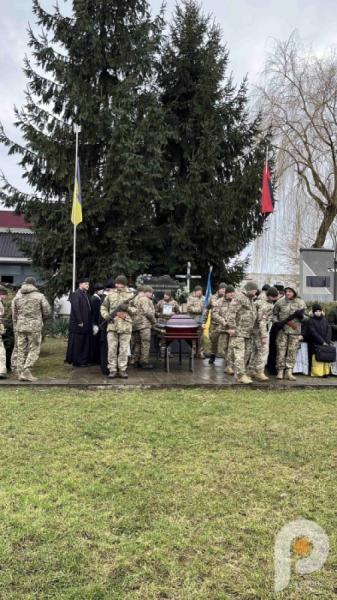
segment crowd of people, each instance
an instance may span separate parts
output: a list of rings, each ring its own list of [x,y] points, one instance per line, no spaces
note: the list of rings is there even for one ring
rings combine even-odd
[[[331,325],[325,317],[321,305],[313,305],[311,313],[293,286],[265,285],[260,291],[256,282],[248,281],[241,289],[220,282],[216,293],[206,303],[202,287],[197,285],[188,298],[185,312],[199,325],[201,336],[196,349],[197,357],[203,359],[207,356],[209,364],[213,365],[217,357],[224,358],[224,372],[229,375],[235,375],[239,383],[249,384],[254,380],[267,381],[270,375],[276,375],[277,379],[296,380],[293,372],[301,342],[308,342],[310,366],[312,374],[320,374],[317,353],[322,346],[326,346],[325,368],[321,374],[328,374],[336,352],[333,342],[332,331],[337,335],[337,310],[332,316]],[[128,378],[128,365],[144,369],[153,369],[150,359],[151,333],[158,322],[163,323],[182,310],[171,292],[165,292],[162,299],[154,303],[154,290],[149,286],[142,286],[136,290],[130,289],[125,276],[121,275],[104,285],[96,283],[91,300],[88,295],[89,285],[88,278],[81,279],[78,289],[71,297],[70,333],[66,361],[77,367],[82,367],[94,362],[101,364],[102,373],[110,378]],[[202,334],[210,320],[209,332],[210,348]]]
[[[332,365],[336,362],[337,330],[337,307],[326,318],[320,305],[314,303],[310,311],[293,286],[265,285],[260,292],[255,282],[249,281],[239,289],[221,282],[215,294],[206,302],[202,287],[197,285],[186,301],[185,313],[197,323],[200,332],[199,341],[196,346],[196,356],[213,365],[217,357],[223,358],[225,374],[236,376],[237,383],[250,384],[254,380],[266,382],[271,374],[278,379],[295,380],[294,369],[301,347],[306,343],[309,371],[314,376],[324,376],[335,372]],[[129,365],[142,369],[153,369],[150,359],[151,337],[158,324],[164,325],[173,315],[181,312],[181,308],[170,291],[165,292],[162,298],[155,302],[153,289],[147,285],[131,289],[124,274],[112,280],[94,285],[93,294],[89,296],[90,282],[86,276],[79,281],[77,290],[70,295],[71,308],[66,362],[76,367],[85,367],[91,364],[99,364],[104,375],[110,378],[127,378]],[[9,365],[21,381],[36,381],[31,371],[40,354],[43,324],[51,314],[51,306],[38,288],[34,278],[28,277],[11,301],[11,308],[14,342]],[[4,306],[7,289],[0,285],[0,379],[7,376],[6,354],[3,341],[5,333]],[[209,336],[202,335],[209,329]]]

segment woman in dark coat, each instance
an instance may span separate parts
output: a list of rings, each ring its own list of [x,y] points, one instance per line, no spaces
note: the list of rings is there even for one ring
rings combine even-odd
[[[321,305],[315,303],[312,307],[312,315],[307,322],[307,337],[310,361],[310,365],[312,362],[312,358],[316,351],[317,346],[327,345],[331,345],[332,331],[330,324],[324,315],[322,309]]]
[[[81,367],[86,366],[92,361],[92,340],[93,336],[92,327],[92,307],[88,296],[89,282],[88,278],[84,278],[79,281],[79,288],[74,292],[70,296],[71,309],[69,325],[69,334],[66,358],[66,362],[76,367]]]

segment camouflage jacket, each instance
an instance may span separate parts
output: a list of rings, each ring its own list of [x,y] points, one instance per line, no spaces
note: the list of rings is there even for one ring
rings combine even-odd
[[[268,302],[266,299],[258,297],[260,298],[254,302],[257,310],[257,321],[254,328],[254,332],[255,334],[259,333],[262,337],[267,337],[272,324],[273,316],[274,302]]]
[[[301,298],[297,297],[291,300],[285,297],[283,297],[277,301],[274,305],[273,314],[273,321],[282,321],[285,319],[297,310],[306,309],[306,304]],[[301,335],[301,322],[297,319],[293,319],[292,323],[292,327],[288,325],[284,325],[283,330],[286,334],[293,335]]]
[[[251,337],[257,318],[257,309],[253,300],[242,290],[236,292],[236,295],[230,304],[227,315],[228,329],[234,330],[237,337],[242,337],[247,338]]]
[[[137,296],[134,302],[134,306],[137,312],[136,312],[133,319],[133,329],[136,331],[145,329],[150,328],[155,322],[155,310],[154,305],[152,300],[145,295],[140,295],[142,296]]]
[[[1,337],[4,333],[5,335],[6,330],[4,322],[5,312],[5,308],[2,302],[0,300],[0,333]]]
[[[219,308],[225,303],[225,296],[220,296],[217,292],[216,294],[212,295],[209,301],[203,316],[203,323],[206,323],[211,310],[211,329],[216,330],[219,328],[219,323],[214,319],[214,315]]]
[[[23,284],[14,298],[12,302],[12,317],[15,331],[19,333],[38,333],[42,331],[43,323],[49,316],[51,313],[50,305],[44,295],[38,291],[36,287],[30,284]]]
[[[179,305],[174,299],[170,300],[167,302],[163,299],[156,304],[155,309],[155,313],[157,318],[167,321],[174,313],[179,313],[180,309]],[[163,313],[163,309],[165,305],[170,305],[172,308],[172,315],[164,315]]]
[[[197,297],[193,291],[189,296],[187,302],[187,313],[191,318],[195,320],[201,324],[203,321],[203,309],[205,300],[204,296]]]
[[[228,313],[229,311],[232,300],[224,299],[224,301],[220,303],[215,306],[212,312],[212,322],[216,328],[219,332],[224,332],[228,329],[227,324]]]
[[[112,321],[109,321],[111,312],[121,304],[125,303],[127,301],[131,300],[134,295],[128,288],[120,289],[115,288],[105,298],[101,306],[100,312],[104,320],[108,321],[107,331],[113,331],[119,333],[132,333],[133,318],[137,310],[133,305],[133,301],[129,302],[127,311],[123,312],[120,317],[116,316]]]

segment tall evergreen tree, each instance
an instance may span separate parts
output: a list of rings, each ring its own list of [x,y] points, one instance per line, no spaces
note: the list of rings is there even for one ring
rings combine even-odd
[[[228,72],[229,55],[221,40],[222,36],[220,29],[202,14],[199,4],[193,0],[188,0],[177,6],[169,37],[163,52],[160,74],[160,81],[166,124],[170,132],[164,158],[165,184],[162,190],[161,204],[157,206],[158,229],[163,243],[163,255],[156,260],[174,272],[182,268],[189,258],[195,269],[205,275],[209,265],[213,265],[216,276],[234,281],[242,276],[242,263],[230,268],[229,263],[262,229],[263,221],[259,213],[260,190],[265,150],[265,143],[260,132],[260,118],[250,121],[248,116],[246,80],[236,89]]]
[[[7,145],[10,153],[20,155],[20,164],[33,191],[31,195],[20,193],[5,179],[1,196],[6,205],[20,210],[33,225],[36,233],[36,243],[28,249],[35,263],[46,273],[58,275],[52,280],[55,291],[61,292],[71,284],[72,228],[70,217],[74,176],[75,139],[73,131],[74,122],[81,126],[80,143],[80,158],[84,221],[78,226],[78,274],[105,277],[122,270],[132,274],[146,269],[159,243],[154,227],[154,203],[159,201],[158,191],[161,172],[161,150],[164,138],[164,126],[157,92],[154,65],[158,57],[162,24],[162,17],[152,20],[146,0],[73,0],[73,14],[71,18],[63,16],[57,6],[52,15],[43,10],[38,0],[33,0],[33,11],[42,33],[38,35],[30,28],[29,41],[33,56],[32,60],[25,58],[25,68],[28,84],[25,106],[16,112],[16,125],[23,133],[23,143],[14,143],[0,129],[0,141]]]

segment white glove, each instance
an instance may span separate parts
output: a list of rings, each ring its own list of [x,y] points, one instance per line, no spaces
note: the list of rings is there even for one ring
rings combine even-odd
[[[93,325],[93,335],[96,336],[99,330],[99,327],[97,325]]]

